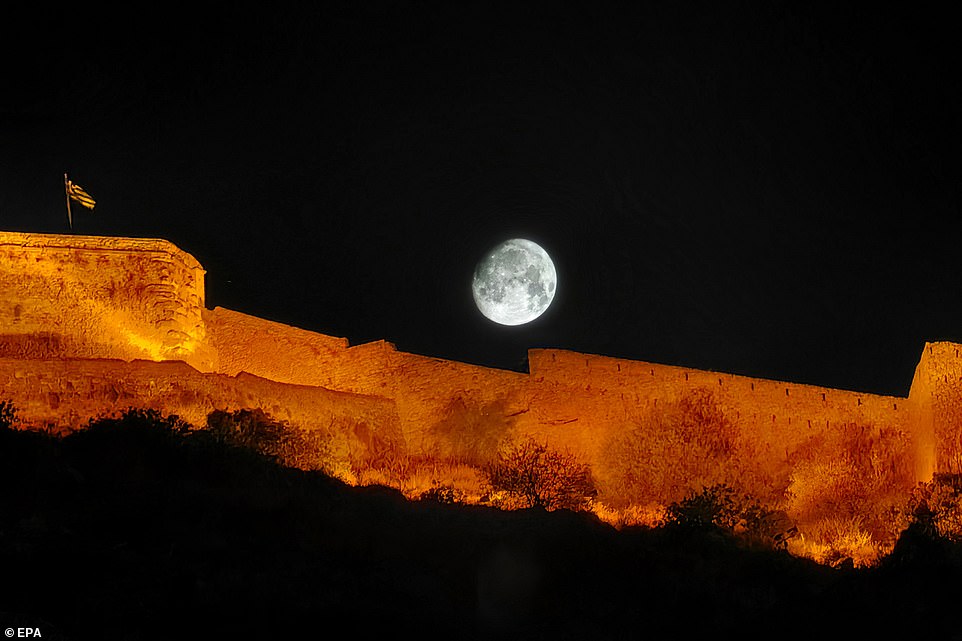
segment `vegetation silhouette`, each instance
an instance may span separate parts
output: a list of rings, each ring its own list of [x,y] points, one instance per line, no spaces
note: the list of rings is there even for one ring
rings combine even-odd
[[[665,526],[670,528],[709,529],[718,528],[728,533],[738,535],[744,540],[782,550],[787,549],[787,541],[798,534],[798,529],[783,511],[765,507],[749,496],[737,493],[733,488],[723,484],[717,484],[690,495],[681,501],[671,503],[666,509]]]
[[[421,638],[495,639],[609,639],[687,633],[723,638],[807,638],[848,634],[888,638],[920,631],[949,638],[956,632],[962,559],[958,541],[940,531],[934,515],[950,503],[929,496],[887,560],[872,569],[832,569],[769,547],[745,544],[734,528],[750,510],[723,487],[681,500],[673,512],[681,522],[696,514],[703,527],[613,528],[589,513],[560,509],[503,510],[444,501],[407,501],[400,492],[385,487],[352,487],[320,471],[289,468],[249,447],[231,445],[209,428],[194,429],[175,418],[140,409],[92,422],[88,429],[63,437],[15,429],[15,412],[7,404],[0,406],[0,518],[0,622],[44,622],[44,638],[84,639],[269,638],[346,629],[366,637],[412,630]]]
[[[215,442],[256,452],[278,464],[299,469],[324,471],[332,474],[336,466],[334,450],[329,436],[319,432],[308,432],[273,418],[261,409],[242,409],[231,412],[220,410],[212,411],[207,418],[206,430],[200,433],[204,437],[209,437]]]
[[[495,495],[494,505],[511,509],[524,508],[587,510],[597,493],[592,482],[589,465],[579,462],[571,453],[555,451],[530,438],[513,445],[499,455],[497,461],[484,467]]]

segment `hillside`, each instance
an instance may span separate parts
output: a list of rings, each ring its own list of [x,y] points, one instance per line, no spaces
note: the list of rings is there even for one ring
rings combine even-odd
[[[748,545],[714,528],[613,529],[590,515],[565,511],[504,511],[483,507],[408,501],[392,489],[347,486],[320,473],[283,468],[253,452],[219,443],[203,431],[183,432],[174,421],[149,413],[132,413],[119,420],[104,420],[65,438],[8,429],[0,430],[0,562],[5,579],[0,585],[0,621],[7,627],[39,627],[44,639],[78,639],[283,638],[304,632],[323,638],[344,629],[364,637],[410,631],[419,638],[594,639],[703,634],[718,638],[803,638],[884,633],[884,639],[914,634],[955,639],[962,572],[960,549],[909,528],[890,557],[873,569],[834,569],[764,547]]]

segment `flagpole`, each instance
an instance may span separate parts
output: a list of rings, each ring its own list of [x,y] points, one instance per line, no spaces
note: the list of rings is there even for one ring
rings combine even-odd
[[[64,176],[64,183],[65,189],[66,203],[68,218],[68,225],[72,231],[72,216],[70,204],[69,183],[67,174],[65,171]]]

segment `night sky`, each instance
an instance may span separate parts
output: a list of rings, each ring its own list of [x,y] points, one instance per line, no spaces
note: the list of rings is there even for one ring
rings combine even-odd
[[[618,4],[613,3],[320,2],[293,12],[268,3],[177,11],[165,5],[98,12],[78,4],[59,13],[42,6],[3,20],[4,80],[0,103],[0,229],[68,234],[63,187],[64,171],[99,202],[94,213],[75,208],[74,233],[169,238],[207,268],[207,307],[222,306],[361,343],[385,338],[404,351],[523,371],[529,347],[550,347],[877,393],[905,396],[925,340],[962,340],[960,166],[961,63],[956,21],[937,11],[836,3],[817,11],[802,3]],[[547,313],[529,325],[507,328],[484,319],[473,305],[470,282],[475,263],[489,247],[512,236],[529,238],[547,248],[559,271],[559,292]]]

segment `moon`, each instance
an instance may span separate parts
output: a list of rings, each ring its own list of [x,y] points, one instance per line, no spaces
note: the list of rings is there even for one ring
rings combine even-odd
[[[472,289],[475,302],[480,312],[489,319],[499,324],[513,326],[528,323],[542,315],[552,302],[557,288],[557,274],[554,264],[546,251],[537,244],[529,240],[516,238],[507,240],[492,248],[478,263],[474,271]]]

